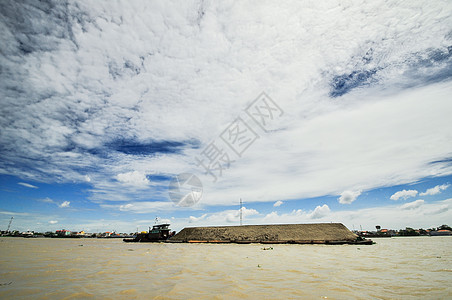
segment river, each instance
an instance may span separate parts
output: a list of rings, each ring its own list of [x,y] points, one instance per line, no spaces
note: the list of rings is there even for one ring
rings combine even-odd
[[[375,239],[376,245],[301,245],[173,244],[167,243],[147,244],[124,243],[119,239],[59,239],[37,238],[32,239],[1,237],[0,242],[0,299],[7,299],[105,299],[150,299],[223,298],[230,299],[239,298],[258,299],[269,298],[286,299],[290,298],[323,299],[452,299],[452,237],[407,237]]]

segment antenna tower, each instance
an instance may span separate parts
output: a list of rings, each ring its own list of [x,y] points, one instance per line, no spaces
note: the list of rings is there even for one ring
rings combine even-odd
[[[242,216],[242,200],[240,197],[240,226],[242,226],[242,219],[243,221]]]
[[[7,230],[6,232],[9,233],[10,228],[12,221],[14,217],[11,217],[11,218],[8,225]]]

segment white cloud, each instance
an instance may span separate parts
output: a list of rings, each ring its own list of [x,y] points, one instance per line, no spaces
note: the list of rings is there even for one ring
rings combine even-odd
[[[0,214],[13,216],[17,215],[20,216],[28,216],[31,214],[22,212],[2,211],[0,211]]]
[[[310,217],[313,219],[317,219],[322,218],[326,216],[330,213],[330,208],[328,207],[329,206],[325,204],[321,206],[317,206],[314,210]]]
[[[48,197],[45,198],[40,200],[41,202],[48,203],[54,203],[56,202]]]
[[[119,206],[119,210],[124,211],[128,211],[132,209],[133,207],[134,209],[134,205],[130,203],[127,204],[123,205],[121,205]]]
[[[173,210],[177,209],[172,202],[166,201],[142,201],[138,202],[132,202],[125,204],[118,205],[104,204],[99,205],[105,209],[112,209],[127,212],[132,212],[141,214],[146,213],[152,213],[158,211],[164,211]]]
[[[280,222],[280,217],[276,211],[274,211],[266,215],[263,219],[264,222],[267,223],[274,223],[276,219],[276,224],[279,220]]]
[[[240,224],[240,209],[236,210],[228,210],[212,213],[204,214],[199,217],[189,216],[189,223],[197,223],[197,225],[204,225],[208,224],[213,225],[231,225],[231,223]],[[242,219],[245,223],[251,221],[246,218],[260,214],[256,209],[247,209],[246,207],[242,207]]]
[[[280,200],[276,201],[273,205],[274,207],[278,207],[282,205],[284,202]]]
[[[240,209],[237,211],[232,211],[226,212],[225,218],[226,222],[231,223],[236,223],[240,221]],[[242,213],[242,219],[251,216],[259,214],[257,210],[253,209],[247,209],[246,207],[242,207],[241,209]]]
[[[350,204],[356,200],[361,193],[361,191],[344,191],[339,198],[339,203],[344,204]]]
[[[64,201],[60,203],[57,202],[57,201],[50,199],[52,198],[47,197],[46,198],[38,200],[38,201],[46,203],[54,204],[61,208],[66,208],[70,207],[70,201]]]
[[[60,208],[65,208],[70,207],[70,201],[65,201],[60,204],[59,205]]]
[[[203,214],[202,216],[198,217],[190,216],[189,219],[189,223],[193,223],[198,222],[206,218],[207,216],[207,214]]]
[[[321,206],[317,206],[313,211],[304,211],[300,209],[291,211],[292,212],[279,215],[278,212],[274,211],[264,216],[265,218],[253,220],[259,224],[280,223],[308,223],[313,220],[330,221],[329,217],[331,213],[329,206],[325,204]]]
[[[410,197],[415,197],[418,193],[418,191],[416,190],[404,190],[396,192],[392,195],[391,195],[390,199],[393,200],[397,201],[397,200],[401,199],[405,200]]]
[[[38,187],[27,183],[21,182],[18,183],[18,184],[26,187],[31,188],[37,189]]]
[[[449,186],[450,188],[450,184],[444,184],[442,185],[438,185],[432,188],[426,190],[426,192],[420,193],[420,196],[433,195],[439,194],[440,192],[446,190]]]
[[[255,220],[255,224],[262,224],[283,223],[294,223],[292,224],[300,223],[304,223],[308,222],[312,215],[312,212],[306,212],[300,209],[296,210],[291,211],[293,212],[280,214],[279,216],[278,212],[274,211],[264,216],[264,218]]]
[[[140,186],[144,187],[149,186],[150,182],[147,178],[145,173],[137,171],[134,171],[130,172],[117,174],[116,178],[118,181],[123,183],[128,184],[135,186]]]
[[[418,208],[422,205],[423,205],[425,201],[423,200],[417,200],[412,202],[411,202],[401,205],[400,208],[404,210],[410,210]]]
[[[56,224],[59,222],[56,220],[51,220],[47,223],[52,224]]]

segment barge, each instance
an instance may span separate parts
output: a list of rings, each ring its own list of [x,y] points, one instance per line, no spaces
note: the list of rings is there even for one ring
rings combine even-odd
[[[372,240],[362,238],[352,232],[340,223],[320,223],[316,224],[294,224],[260,225],[229,226],[209,227],[186,227],[167,242],[198,243],[225,243],[248,244],[252,243],[271,244],[313,244],[336,245],[348,244],[359,245],[369,245],[374,244]]]

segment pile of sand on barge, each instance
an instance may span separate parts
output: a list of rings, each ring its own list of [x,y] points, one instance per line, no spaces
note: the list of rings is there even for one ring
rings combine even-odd
[[[360,242],[357,235],[353,233],[340,223],[321,223],[317,224],[259,225],[232,226],[212,227],[191,227],[185,228],[170,239],[174,242],[189,242],[194,243],[198,242],[213,243],[285,243],[314,244],[326,244],[355,243]]]

